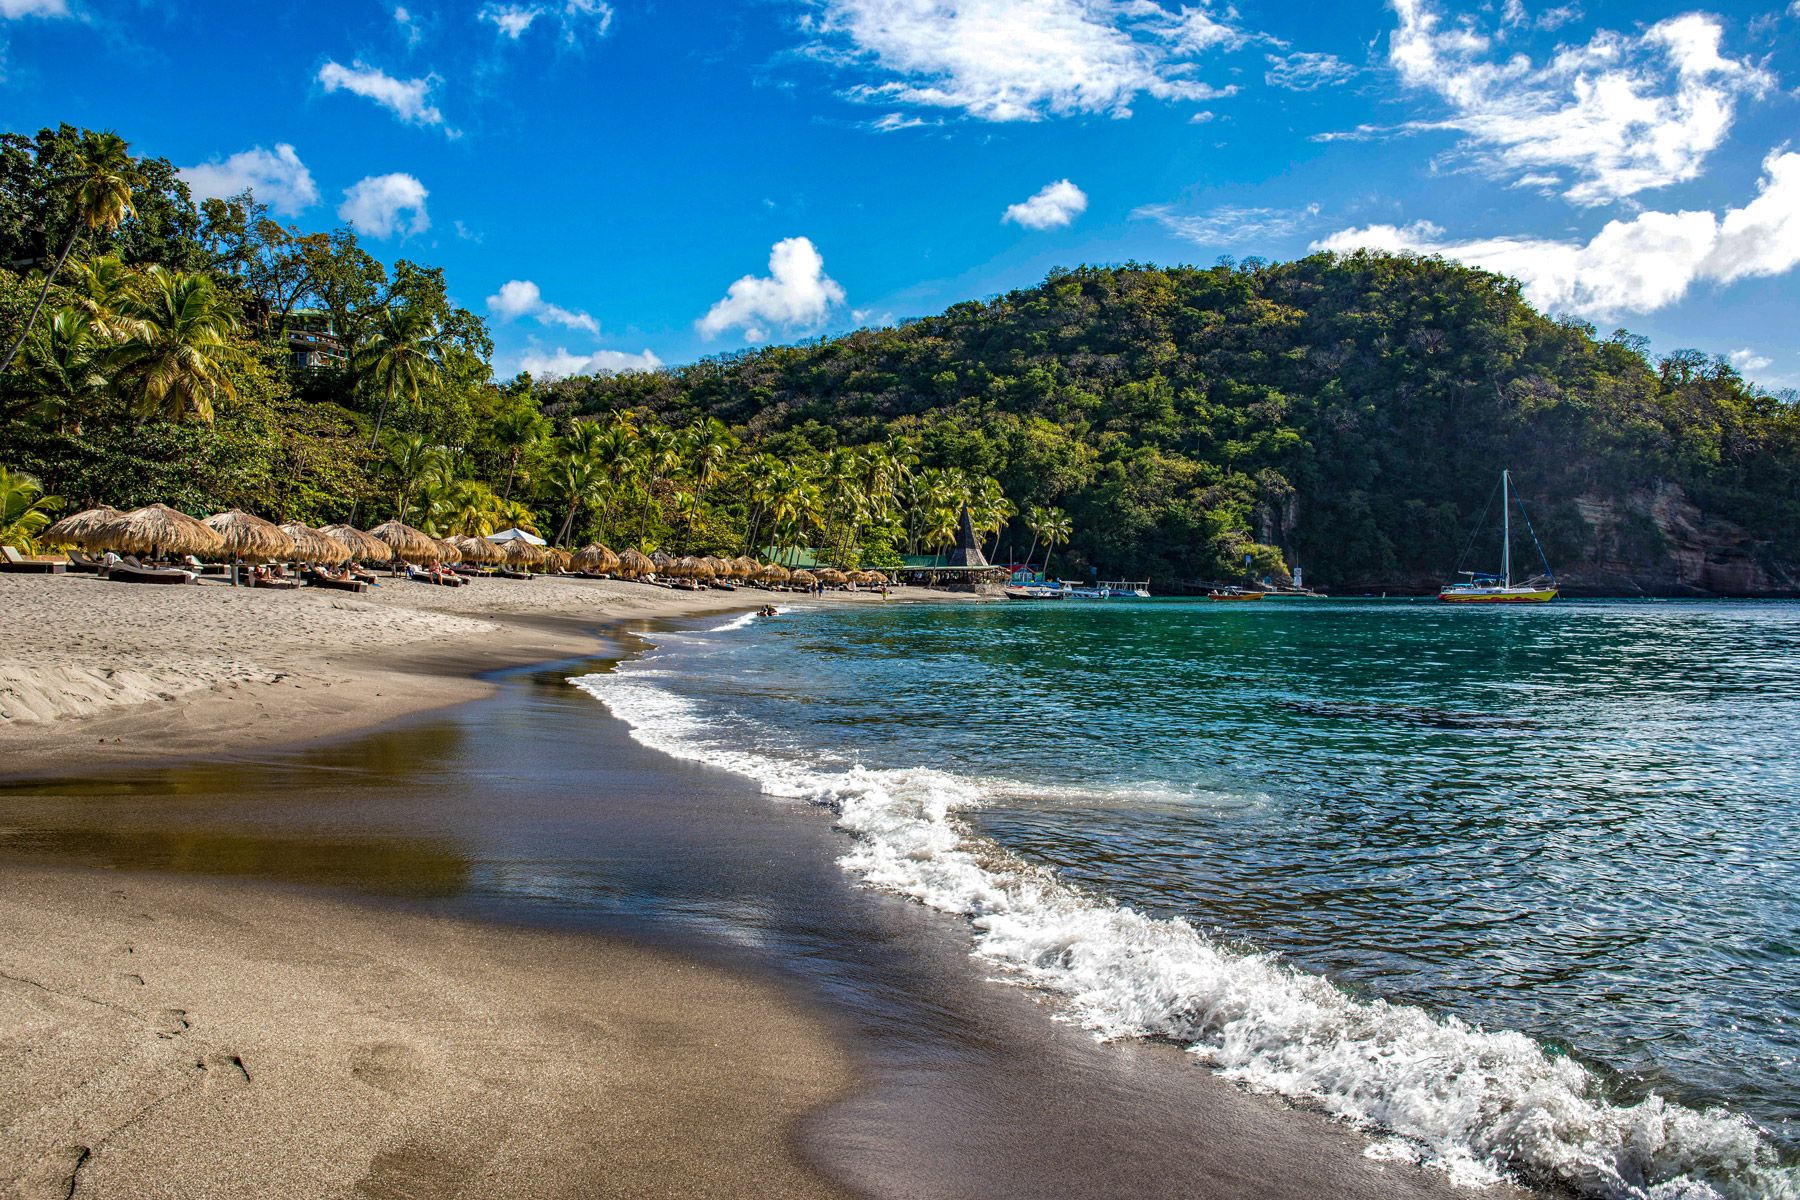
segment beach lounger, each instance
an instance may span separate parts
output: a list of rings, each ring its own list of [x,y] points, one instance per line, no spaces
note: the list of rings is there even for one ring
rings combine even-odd
[[[102,571],[104,563],[100,560],[90,557],[78,550],[69,550],[68,555],[69,562],[68,571],[78,573],[98,574]]]
[[[362,593],[367,591],[369,585],[354,579],[337,579],[315,573],[308,576],[307,581],[310,586],[334,590]]]
[[[108,579],[121,582],[155,584],[184,584],[196,581],[196,576],[189,571],[172,568],[153,568],[122,561],[114,566],[104,575]]]
[[[0,563],[0,571],[25,574],[53,574],[66,572],[68,564],[63,560],[22,556],[14,546],[7,545],[0,548],[4,556]]]
[[[528,580],[533,576],[526,572],[522,572],[505,569],[496,569],[495,574],[501,578],[520,580]]]

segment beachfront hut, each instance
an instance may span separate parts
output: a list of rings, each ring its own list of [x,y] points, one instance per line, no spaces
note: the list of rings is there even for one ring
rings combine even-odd
[[[655,566],[651,559],[634,548],[629,548],[619,555],[618,574],[625,578],[635,579],[654,574]]]
[[[95,533],[103,524],[121,515],[118,509],[103,505],[73,514],[60,520],[48,527],[38,539],[42,544],[56,546],[71,545],[84,549],[96,548],[92,540]]]
[[[367,531],[370,536],[386,544],[390,549],[392,558],[415,563],[428,563],[439,557],[440,548],[434,538],[396,519],[377,526]]]
[[[98,525],[93,535],[92,546],[125,554],[162,555],[215,555],[224,549],[224,539],[220,534],[197,519],[157,502],[122,514]]]
[[[300,523],[289,523],[279,526],[280,530],[292,539],[294,544],[293,557],[300,562],[336,565],[348,561],[352,552],[342,543],[319,530]]]
[[[346,547],[351,561],[388,563],[393,557],[393,550],[386,542],[373,537],[367,533],[348,524],[336,524],[323,527],[318,531]]]

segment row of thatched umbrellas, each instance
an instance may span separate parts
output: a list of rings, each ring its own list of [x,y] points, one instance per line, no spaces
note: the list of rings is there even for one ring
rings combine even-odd
[[[347,562],[386,563],[396,559],[416,563],[457,563],[577,571],[621,577],[737,581],[806,586],[886,583],[880,572],[796,571],[744,557],[728,560],[710,556],[674,558],[662,552],[647,556],[632,548],[618,554],[596,542],[572,554],[518,538],[500,544],[484,537],[435,538],[395,519],[365,531],[341,524],[316,529],[296,523],[278,525],[240,510],[227,510],[201,521],[159,503],[126,512],[103,506],[79,512],[48,527],[41,538],[45,543],[127,554],[189,555],[256,562],[295,561],[336,565]]]

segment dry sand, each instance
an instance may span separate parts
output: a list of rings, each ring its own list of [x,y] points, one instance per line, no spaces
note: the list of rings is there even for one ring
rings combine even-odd
[[[677,591],[624,582],[551,577],[524,581],[482,578],[456,589],[383,577],[381,587],[361,595],[306,588],[291,592],[230,587],[222,582],[171,588],[117,583],[86,576],[0,575],[0,760],[11,772],[52,771],[139,760],[212,755],[334,736],[427,709],[478,698],[490,689],[474,675],[487,670],[596,652],[596,629],[622,622],[746,609],[770,600],[765,592]],[[829,602],[880,602],[879,597],[860,594]]]
[[[828,1031],[772,987],[663,953],[608,940],[493,928],[347,905],[273,889],[94,871],[60,871],[9,864],[0,872],[0,1193],[24,1200],[370,1197],[828,1196],[838,1194],[792,1150],[792,1129],[803,1113],[844,1090],[850,1074]]]

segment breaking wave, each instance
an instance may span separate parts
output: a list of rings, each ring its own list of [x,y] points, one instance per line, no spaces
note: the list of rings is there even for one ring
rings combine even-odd
[[[659,684],[659,672],[643,663],[570,681],[601,700],[648,748],[744,774],[772,795],[826,806],[852,841],[840,864],[866,883],[969,920],[976,955],[1005,977],[1062,998],[1067,1016],[1105,1038],[1156,1037],[1175,1041],[1226,1078],[1332,1114],[1378,1136],[1370,1154],[1433,1165],[1466,1185],[1514,1179],[1613,1200],[1792,1200],[1800,1195],[1800,1177],[1750,1121],[1723,1108],[1696,1110],[1654,1095],[1629,1105],[1612,1102],[1595,1073],[1518,1032],[1493,1032],[1416,1007],[1352,996],[1322,977],[1297,970],[1273,957],[1220,946],[1186,920],[1157,918],[1088,892],[972,833],[957,813],[982,804],[988,794],[973,780],[934,770],[832,769],[802,756],[787,758],[730,744],[694,702]]]

